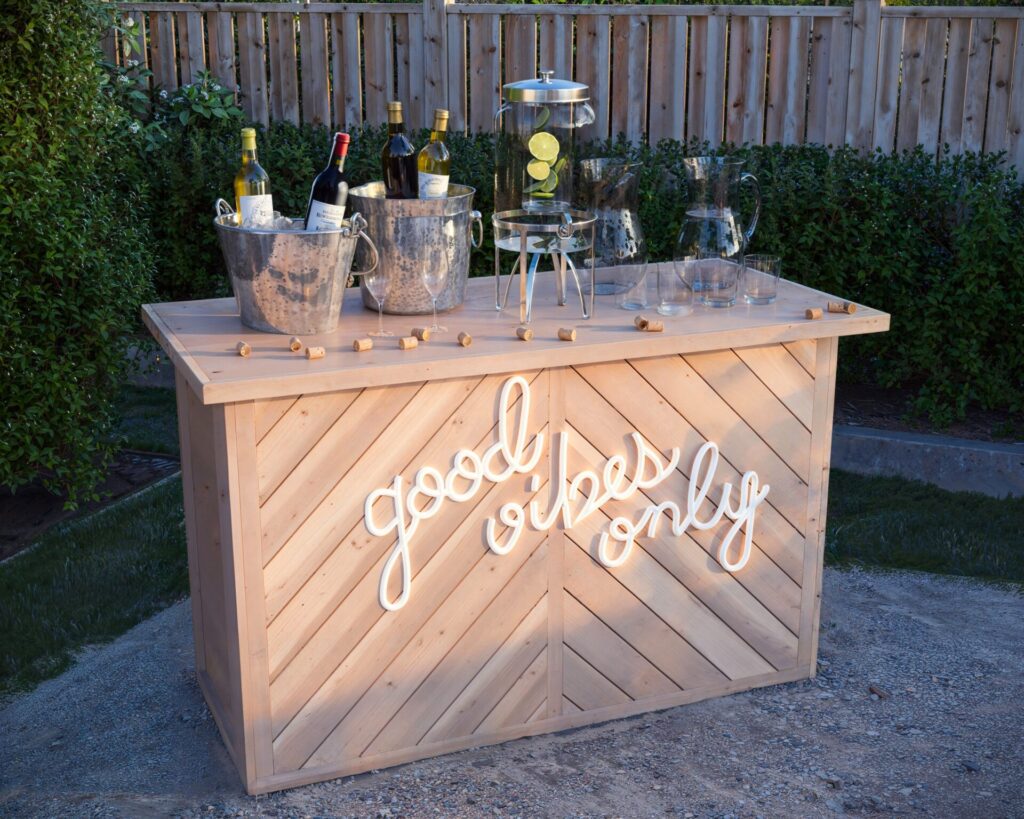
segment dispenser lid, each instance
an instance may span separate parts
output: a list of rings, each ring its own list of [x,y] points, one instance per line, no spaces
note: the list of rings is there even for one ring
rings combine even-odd
[[[553,78],[554,71],[541,69],[539,78],[510,83],[503,85],[503,96],[505,100],[512,102],[551,103],[583,102],[589,99],[589,88],[586,84]]]

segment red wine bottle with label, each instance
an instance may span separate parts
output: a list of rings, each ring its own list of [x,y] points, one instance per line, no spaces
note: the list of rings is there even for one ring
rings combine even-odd
[[[340,229],[342,224],[349,187],[347,176],[344,171],[344,165],[351,137],[346,133],[336,133],[334,137],[332,151],[326,167],[317,175],[313,182],[305,219],[306,230],[311,231]]]

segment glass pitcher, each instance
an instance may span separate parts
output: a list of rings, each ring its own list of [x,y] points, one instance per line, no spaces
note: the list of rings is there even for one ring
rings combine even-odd
[[[704,257],[714,255],[738,261],[745,251],[755,231],[761,208],[761,193],[757,179],[753,174],[742,172],[743,161],[724,157],[696,157],[683,160],[687,178],[688,200],[681,230],[677,240],[675,259]],[[754,200],[753,212],[745,231],[742,225],[740,211],[741,187],[746,182],[753,188]]]
[[[595,263],[599,271],[595,282],[597,294],[620,294],[637,287],[646,268],[647,248],[639,217],[639,164],[612,158],[585,159],[579,163],[580,201],[585,209],[594,213],[597,219],[595,234]]]

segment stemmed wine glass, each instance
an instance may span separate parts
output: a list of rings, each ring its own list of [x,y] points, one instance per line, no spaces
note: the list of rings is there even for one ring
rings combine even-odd
[[[422,267],[421,279],[432,300],[433,310],[433,325],[430,329],[435,334],[447,332],[447,327],[438,325],[437,310],[437,300],[444,292],[448,283],[450,264],[450,254],[454,246],[454,221],[450,220],[445,223],[443,230],[444,240],[439,253],[436,257],[437,263],[429,261]]]
[[[388,294],[390,286],[390,279],[385,273],[382,265],[377,264],[372,270],[362,274],[362,280],[371,296],[378,302],[378,330],[368,335],[375,337],[387,337],[394,336],[393,332],[383,329],[383,303]]]

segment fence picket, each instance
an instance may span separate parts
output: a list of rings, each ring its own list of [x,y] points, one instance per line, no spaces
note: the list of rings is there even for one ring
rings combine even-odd
[[[571,16],[564,14],[546,14],[540,16],[540,68],[544,70],[554,70],[556,78],[571,79],[572,73],[573,21]]]
[[[327,81],[329,66],[328,62],[327,17],[324,13],[315,12],[304,16],[300,30],[302,70],[302,117],[304,122],[321,125],[328,125],[331,121],[329,91]]]
[[[747,37],[746,33],[748,18],[736,16],[730,20],[729,31],[729,48],[727,60],[728,72],[726,95],[726,109],[725,140],[731,143],[742,144],[743,115],[745,107],[743,92],[743,82],[747,57]]]
[[[408,61],[409,85],[408,89],[409,101],[412,122],[422,125],[428,124],[427,119],[433,117],[433,109],[427,110],[425,106],[425,89],[424,74],[422,70],[424,63],[424,18],[422,14],[408,14],[409,32],[409,50]]]
[[[688,85],[689,89],[686,129],[687,140],[699,139],[707,139],[704,130],[704,119],[708,25],[708,18],[704,16],[690,18],[690,49]]]
[[[922,83],[924,76],[926,45],[927,20],[911,18],[906,21],[903,40],[902,75],[897,126],[897,150],[902,151],[910,149],[917,145],[917,141],[921,107],[924,90]]]
[[[707,26],[707,37],[704,116],[704,128],[705,138],[713,145],[717,145],[723,141],[727,48],[727,18],[723,15],[713,15],[708,17]]]
[[[900,92],[900,70],[905,22],[904,18],[887,18],[882,21],[881,36],[881,45],[878,63],[878,93],[874,100],[874,108],[873,147],[882,149],[887,152],[893,150],[896,128],[897,105]]]
[[[959,153],[962,149],[963,122],[965,106],[968,59],[970,53],[973,24],[972,19],[953,19],[950,23],[946,77],[943,103],[941,137],[943,143],[947,143],[953,153]]]
[[[829,68],[831,55],[833,27],[831,19],[815,17],[812,22],[810,70],[809,68],[810,84],[808,94],[806,142],[813,144],[824,144],[826,140],[829,89]]]
[[[190,78],[189,82],[197,81],[199,73],[206,69],[205,54],[205,44],[204,21],[202,12],[191,12],[186,15],[186,22],[185,29],[188,34],[188,41],[187,54]]]
[[[653,145],[665,138],[680,140],[684,138],[686,78],[686,17],[651,14],[650,20],[650,84],[648,104],[649,114],[648,138]]]
[[[962,143],[964,151],[976,152],[982,150],[984,134],[986,95],[988,86],[991,63],[993,39],[993,20],[976,20],[972,31],[970,51],[968,59],[966,88],[964,108]]]
[[[995,26],[991,74],[989,84],[984,146],[985,152],[997,152],[1007,149],[1007,127],[1013,66],[1014,49],[1019,21],[1010,19],[996,19]],[[1023,93],[1018,87],[1018,93]]]
[[[466,50],[467,46],[466,27],[466,16],[458,14],[449,14],[447,20],[447,42],[448,46],[447,59],[447,70],[448,106],[450,113],[450,129],[454,131],[464,131],[466,127],[467,100],[466,95]]]
[[[766,107],[765,141],[769,144],[783,141],[788,69],[790,54],[786,47],[790,37],[790,30],[794,21],[790,18],[779,17],[770,19],[769,28],[768,93]]]
[[[922,90],[916,137],[918,143],[929,153],[935,153],[940,146],[939,141],[943,78],[946,52],[947,20],[940,18],[927,19],[925,41],[925,51],[921,81]]]
[[[299,101],[297,75],[295,19],[293,13],[268,13],[270,72],[270,115],[272,119],[288,121],[296,125],[299,120]]]
[[[828,83],[829,87],[825,139],[825,144],[835,146],[844,145],[845,139],[849,91],[850,87],[851,53],[853,28],[851,18],[836,18],[832,19],[832,45],[828,71],[829,76]]]
[[[611,128],[613,137],[623,133],[631,141],[639,140],[645,128],[646,118],[647,40],[648,26],[646,17],[636,16],[616,16],[612,23],[613,48]]]
[[[791,22],[786,49],[789,56],[786,68],[786,89],[783,120],[783,144],[802,144],[804,139],[808,68],[808,47],[811,19],[806,17],[795,17]]]
[[[387,102],[394,98],[392,65],[393,61],[392,27],[390,14],[370,13],[362,13],[365,74],[364,84],[365,92],[365,119],[376,124],[385,122],[387,118]]]
[[[157,12],[151,16],[151,69],[153,73],[154,86],[170,91],[178,88],[175,51],[174,18],[170,12]]]
[[[610,135],[610,111],[612,102],[610,84],[611,48],[611,20],[605,15],[586,15],[579,18],[577,30],[577,80],[588,85],[590,89],[590,103],[595,113],[595,123],[581,130],[581,137],[585,139],[599,138],[604,139]]]
[[[1009,97],[1010,101],[1007,129],[1008,151],[1008,162],[1017,168],[1019,172],[1024,172],[1024,22],[1018,21],[1014,49],[1013,71],[1011,81]]]
[[[850,86],[848,93],[845,140],[847,144],[860,148],[871,147],[873,140],[873,118],[881,39],[881,12],[882,0],[854,0],[849,79]]]
[[[238,84],[235,69],[235,43],[233,19],[229,12],[209,12],[206,19],[209,56],[209,67],[212,74],[224,85],[231,89],[235,89]]]
[[[498,15],[471,15],[469,22],[470,53],[469,123],[470,131],[489,131],[491,127],[500,88],[500,19]]]
[[[250,120],[266,125],[269,121],[269,113],[265,53],[265,38],[262,12],[244,12],[237,15],[240,65],[240,81],[243,109]]]
[[[768,17],[749,17],[746,22],[746,55],[743,81],[745,105],[743,119],[742,139],[744,143],[755,144],[763,144],[764,140],[766,91],[768,48]]]

